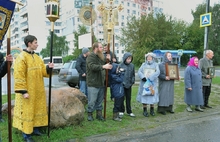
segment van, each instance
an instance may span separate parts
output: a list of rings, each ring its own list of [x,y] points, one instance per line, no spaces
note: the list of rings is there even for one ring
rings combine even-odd
[[[62,56],[53,56],[52,59],[53,64],[54,62],[54,66],[53,71],[57,72],[58,74],[63,65],[63,61]],[[50,57],[45,57],[44,59],[43,57],[44,64],[46,64],[47,65],[50,61]]]

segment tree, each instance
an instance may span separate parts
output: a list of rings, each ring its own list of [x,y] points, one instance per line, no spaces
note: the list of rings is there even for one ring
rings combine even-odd
[[[68,45],[68,41],[67,43],[66,38],[65,36],[61,36],[59,37],[55,34],[54,33],[53,40],[53,56],[60,56],[67,55],[68,53],[69,48]],[[47,48],[43,48],[40,53],[44,59],[44,57],[49,57],[50,55],[51,39],[50,35],[47,39],[48,41],[46,47]]]
[[[209,49],[212,49],[214,51],[215,55],[219,55],[220,53],[220,13],[219,8],[220,10],[220,4],[217,4],[213,6],[212,13],[212,25],[210,26],[209,41]],[[218,56],[214,56],[213,61],[213,62],[215,65],[219,65],[220,63],[220,57]]]
[[[74,46],[75,48],[73,54],[73,59],[77,59],[78,56],[82,53],[82,49],[79,49],[78,40],[79,36],[84,34],[88,33],[86,26],[82,25],[78,25],[78,30],[73,32],[74,36]]]
[[[152,13],[147,16],[142,16],[141,18],[137,19],[136,17],[132,17],[125,27],[121,29],[122,33],[122,35],[119,39],[120,43],[125,46],[125,50],[132,53],[134,57],[135,57],[133,62],[138,66],[140,66],[143,61],[144,63],[144,54],[151,52],[154,50],[159,49],[182,49],[182,42],[181,42],[184,35],[184,33],[186,29],[186,23],[183,21],[178,21],[172,18],[172,16],[166,16],[163,14],[157,14],[155,18]]]

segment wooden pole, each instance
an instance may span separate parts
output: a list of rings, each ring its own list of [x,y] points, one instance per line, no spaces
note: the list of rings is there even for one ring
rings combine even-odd
[[[91,31],[91,48],[93,44],[93,34],[92,21],[93,20],[92,17],[92,1],[90,1],[90,10],[91,14],[90,21],[91,27],[90,25]]]
[[[11,62],[9,61],[7,61],[7,91],[8,107],[8,132],[9,142],[12,142],[12,120],[11,116],[12,118],[11,113],[11,72],[10,68],[11,66]],[[7,40],[7,52],[6,56],[10,54],[10,46],[11,48],[10,42],[10,38],[11,34],[10,36],[11,29],[10,31],[10,26],[8,27]]]
[[[108,69],[104,70],[106,71],[106,76],[105,77],[106,83],[105,86],[106,84],[105,88],[104,101],[104,117],[106,120],[106,108],[107,96],[108,82]],[[107,50],[107,54],[110,54],[110,39],[111,29],[108,29],[108,41]],[[111,62],[107,59],[106,62],[107,63]]]

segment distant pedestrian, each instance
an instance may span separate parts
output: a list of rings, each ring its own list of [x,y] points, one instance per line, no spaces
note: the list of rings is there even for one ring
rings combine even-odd
[[[206,50],[205,53],[205,57],[201,59],[200,58],[199,65],[200,70],[201,68],[202,74],[202,80],[203,92],[204,106],[202,106],[203,109],[208,108],[212,108],[209,104],[209,98],[211,91],[212,76],[210,76],[209,71],[208,71],[210,67],[213,67],[213,63],[212,59],[214,55],[213,51],[211,50]]]
[[[86,78],[86,59],[90,52],[89,53],[89,49],[84,47],[82,50],[82,54],[78,56],[80,57],[77,58],[76,65],[76,70],[77,70],[79,74],[79,78],[80,82],[79,84],[80,88],[80,91],[86,95],[88,97],[87,89]]]
[[[101,121],[103,121],[105,120],[103,116],[102,115],[103,106],[102,105],[104,98],[105,84],[104,86],[105,76],[105,69],[111,69],[112,67],[113,66],[109,63],[106,63],[104,56],[102,52],[102,44],[98,42],[97,42],[93,44],[92,50],[93,50],[87,58],[86,61],[86,69],[87,79],[86,79],[88,87],[88,116],[87,120],[89,121],[93,121],[94,120],[93,115],[93,113],[96,109],[96,118]],[[108,54],[106,58],[110,60],[110,55]]]
[[[11,54],[10,56],[10,54],[6,56],[6,61],[4,61],[4,58],[2,53],[0,53],[0,122],[4,122],[2,115],[2,77],[4,77],[7,73],[7,69],[8,63],[6,62],[10,61],[12,64],[13,58]]]
[[[192,112],[191,105],[195,105],[196,106],[195,110],[197,111],[204,112],[202,111],[204,110],[199,107],[204,104],[203,100],[202,87],[202,75],[201,70],[198,66],[198,58],[196,57],[192,57],[188,63],[188,65],[186,69],[185,68],[184,77],[185,91],[184,96],[184,100],[187,105],[186,111],[187,110],[188,112]]]
[[[158,77],[159,79],[159,96],[158,109],[157,111],[162,114],[165,115],[166,115],[166,111],[171,112],[169,113],[174,113],[173,107],[174,101],[174,79],[170,79],[170,77],[166,75],[166,70],[165,65],[166,63],[170,64],[172,60],[172,54],[170,52],[166,52],[164,55],[163,62],[159,64],[160,74]]]
[[[119,63],[117,58],[115,54],[116,53],[114,53],[111,51],[109,51],[109,53],[111,57],[111,58],[110,62],[113,63]],[[104,43],[103,52],[103,53],[106,58],[108,47],[107,46],[109,45],[105,44]]]
[[[120,67],[125,69],[124,81],[123,82],[124,89],[124,93],[126,105],[126,111],[129,116],[134,117],[135,117],[134,113],[132,113],[131,103],[132,87],[132,86],[135,82],[135,70],[133,62],[132,64],[133,57],[131,53],[128,52],[123,55],[123,60],[121,64],[120,63]],[[120,115],[124,115],[125,109],[124,103],[122,109],[121,107],[121,111]]]
[[[158,103],[159,99],[158,90],[158,77],[160,73],[160,71],[158,65],[155,61],[156,55],[153,53],[151,52],[146,55],[146,60],[141,66],[138,71],[138,76],[139,76],[141,80],[139,86],[137,97],[137,101],[143,104],[143,115],[146,117],[148,117],[147,106],[149,103],[150,107],[150,113],[153,117],[155,115],[154,110],[154,104]],[[151,82],[151,86],[150,86],[147,88],[144,88],[144,85],[146,82],[147,81]],[[144,90],[146,89],[150,90],[148,94],[144,93]]]

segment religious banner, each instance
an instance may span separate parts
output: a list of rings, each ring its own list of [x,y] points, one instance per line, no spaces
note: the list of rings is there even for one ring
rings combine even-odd
[[[2,44],[2,42],[7,31],[9,26],[10,26],[10,22],[13,15],[13,14],[15,7],[15,3],[9,0],[0,0],[0,48]]]

